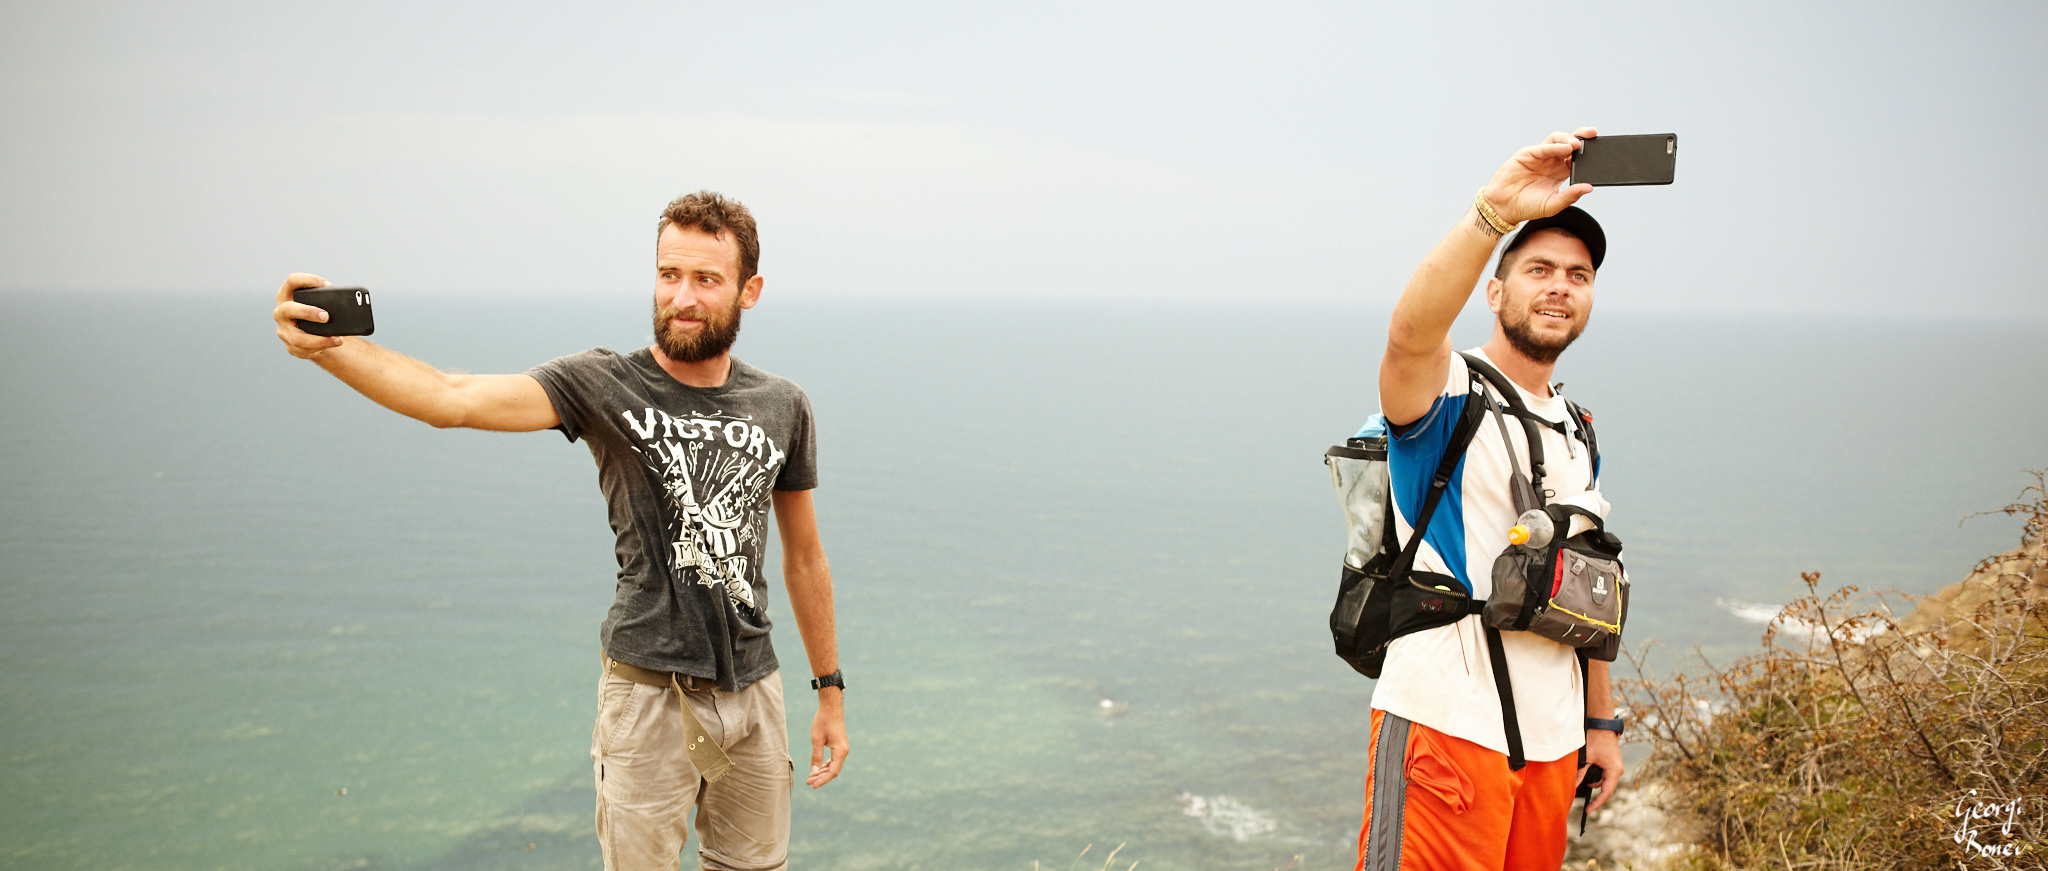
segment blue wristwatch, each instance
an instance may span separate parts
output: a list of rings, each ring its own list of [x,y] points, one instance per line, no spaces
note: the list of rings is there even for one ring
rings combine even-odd
[[[1585,729],[1610,731],[1618,735],[1623,733],[1625,723],[1623,718],[1619,717],[1609,719],[1585,717]]]

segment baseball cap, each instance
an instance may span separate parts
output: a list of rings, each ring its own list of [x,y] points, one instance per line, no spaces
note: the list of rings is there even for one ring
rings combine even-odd
[[[1604,232],[1598,223],[1589,214],[1575,206],[1568,206],[1555,215],[1526,222],[1508,243],[1501,256],[1503,260],[1540,230],[1553,228],[1562,230],[1578,238],[1586,246],[1594,268],[1598,271],[1604,259],[1606,244]]]

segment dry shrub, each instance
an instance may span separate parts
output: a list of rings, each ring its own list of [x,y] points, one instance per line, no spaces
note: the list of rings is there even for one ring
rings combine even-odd
[[[1728,667],[1652,680],[1637,658],[1638,678],[1623,685],[1638,731],[1654,748],[1646,773],[1663,781],[1672,813],[1689,824],[1701,847],[1686,862],[1702,869],[1936,869],[2048,868],[2048,604],[2048,494],[2040,471],[2006,513],[2026,517],[2021,548],[1987,559],[1963,582],[1923,601],[1912,616],[1895,621],[1883,597],[1865,597],[1853,586],[1822,594],[1816,573],[1803,574],[1810,594],[1786,606],[1764,637],[1763,650]],[[1986,818],[1969,811],[2014,801]]]

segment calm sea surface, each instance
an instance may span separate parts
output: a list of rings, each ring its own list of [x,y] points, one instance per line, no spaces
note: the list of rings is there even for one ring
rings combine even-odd
[[[245,300],[0,295],[0,867],[12,869],[595,869],[587,750],[597,672],[596,630],[613,587],[610,539],[588,452],[556,435],[440,432],[385,412],[278,348],[261,292]],[[854,753],[840,782],[796,796],[794,863],[828,869],[1013,869],[1099,864],[1108,847],[1150,869],[1338,868],[1356,835],[1369,685],[1329,654],[1325,628],[1342,527],[1319,455],[1369,414],[1385,311],[1360,308],[851,304],[772,299],[748,315],[739,355],[808,389],[821,421],[821,523],[835,570]],[[1559,370],[1569,394],[1598,414],[1608,491],[1639,587],[1631,639],[1727,659],[1754,646],[1761,627],[1736,615],[1741,603],[1779,604],[1800,592],[1799,571],[1822,570],[1825,582],[1925,593],[2017,540],[2010,518],[1959,519],[2007,503],[2048,456],[2048,347],[2042,322],[1776,319],[1602,315]],[[380,294],[378,340],[448,369],[508,372],[594,345],[644,345],[647,303],[637,293],[590,300],[407,299]],[[793,622],[776,610],[783,662],[803,671]],[[807,691],[791,693],[792,737],[808,733]]]

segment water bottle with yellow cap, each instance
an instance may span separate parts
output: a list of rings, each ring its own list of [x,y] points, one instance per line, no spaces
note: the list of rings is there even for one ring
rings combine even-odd
[[[1508,532],[1508,541],[1514,545],[1524,545],[1532,549],[1539,549],[1548,545],[1554,536],[1555,531],[1552,519],[1545,510],[1539,508],[1526,511],[1519,516],[1515,525]]]

